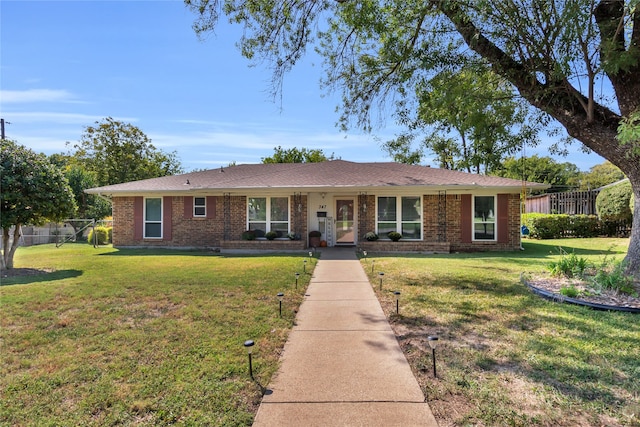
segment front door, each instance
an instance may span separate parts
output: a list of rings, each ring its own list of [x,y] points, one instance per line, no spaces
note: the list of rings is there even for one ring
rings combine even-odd
[[[338,198],[336,201],[336,210],[335,227],[336,245],[355,245],[354,212],[355,199],[351,198]]]

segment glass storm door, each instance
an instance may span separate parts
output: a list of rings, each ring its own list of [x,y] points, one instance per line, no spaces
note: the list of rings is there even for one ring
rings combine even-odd
[[[355,244],[354,225],[354,199],[336,199],[336,209],[335,228],[336,244]]]

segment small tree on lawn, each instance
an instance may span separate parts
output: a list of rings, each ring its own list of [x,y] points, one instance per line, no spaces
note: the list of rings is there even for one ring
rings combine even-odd
[[[1,213],[1,224],[3,232],[3,240],[1,268],[6,269],[13,269],[13,258],[19,244],[21,232],[21,225],[26,224],[39,225],[49,221],[59,221],[71,215],[76,208],[73,193],[62,171],[58,169],[42,154],[37,154],[33,151],[12,141],[2,139],[0,154],[0,167],[1,191],[0,195]],[[10,240],[13,227],[13,241]]]

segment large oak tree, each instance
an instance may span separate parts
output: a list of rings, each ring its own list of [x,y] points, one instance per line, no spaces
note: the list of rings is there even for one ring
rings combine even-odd
[[[246,28],[240,43],[242,52],[248,58],[267,60],[273,66],[275,87],[310,47],[315,46],[325,60],[326,75],[323,84],[342,93],[342,125],[353,123],[366,129],[370,127],[372,114],[375,109],[383,114],[388,110],[375,108],[379,102],[402,102],[413,95],[417,84],[445,69],[464,69],[466,64],[481,61],[491,66],[493,71],[511,83],[517,93],[534,107],[551,116],[565,128],[568,134],[621,169],[630,180],[636,200],[640,195],[640,143],[637,132],[628,131],[638,125],[640,111],[640,12],[637,0],[282,0],[185,0],[198,17],[194,25],[196,32],[211,32],[222,14]],[[636,204],[627,261],[630,271],[640,275],[640,204]],[[625,125],[622,139],[617,139],[620,125]],[[600,88],[611,88],[600,93]]]

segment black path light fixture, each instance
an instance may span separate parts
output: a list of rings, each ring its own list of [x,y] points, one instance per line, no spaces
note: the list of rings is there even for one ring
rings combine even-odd
[[[252,363],[252,349],[254,345],[254,341],[252,340],[248,340],[244,342],[244,346],[246,349],[248,353],[249,369],[250,376],[253,380]]]
[[[379,290],[382,290],[382,284],[383,280],[384,272],[380,272],[378,273],[380,281]]]
[[[284,295],[285,294],[281,292],[277,294],[277,295],[279,302],[279,316],[282,317],[282,304]]]
[[[372,260],[371,268],[371,272],[372,274],[374,273],[375,261],[376,260]]]
[[[434,378],[437,378],[436,373],[436,363],[435,350],[437,346],[438,342],[438,337],[436,336],[428,336],[428,344],[432,351],[433,374]]]
[[[396,314],[399,314],[399,301],[401,293],[400,291],[394,291],[394,293],[396,300]]]
[[[296,272],[295,275],[295,287],[296,291],[298,287],[298,281],[300,274],[301,273]]]
[[[306,273],[306,271],[307,259],[304,259],[303,262],[303,272]]]

